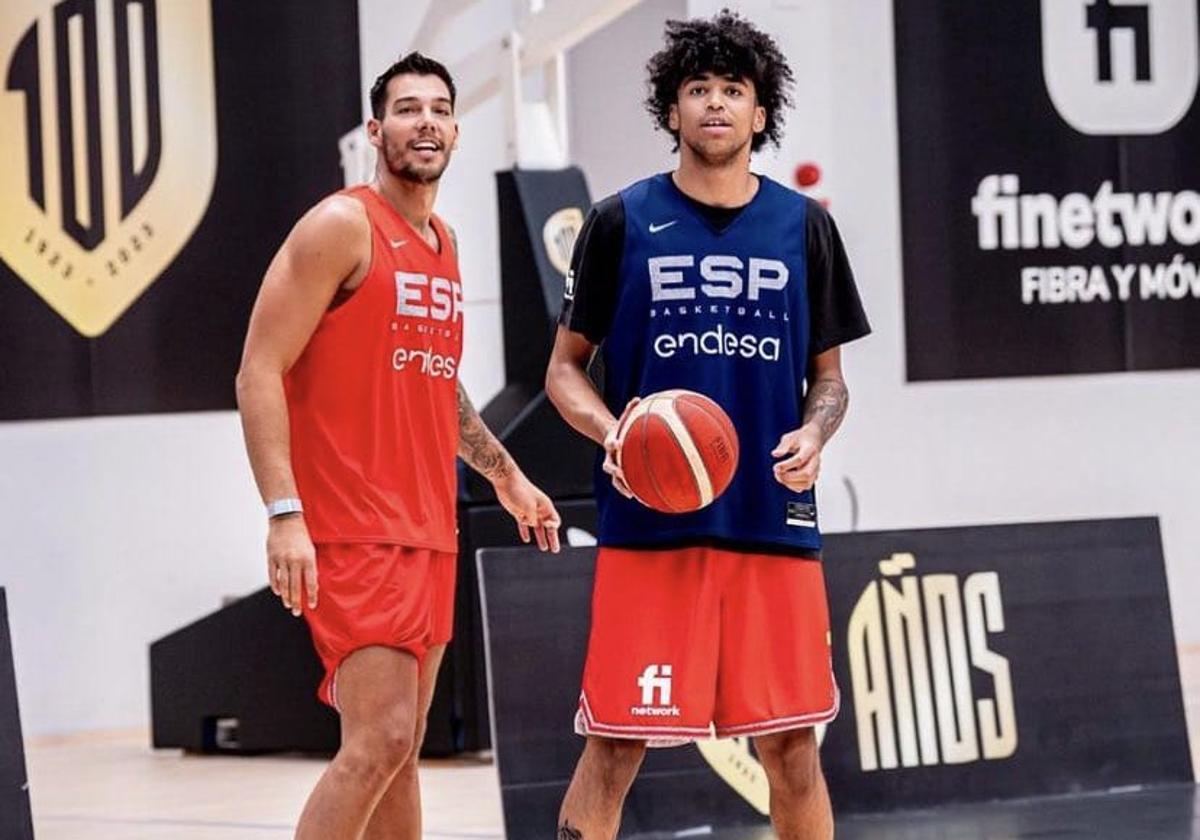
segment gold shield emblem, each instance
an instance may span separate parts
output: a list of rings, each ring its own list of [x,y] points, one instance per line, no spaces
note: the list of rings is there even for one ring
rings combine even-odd
[[[566,275],[569,270],[571,257],[576,239],[583,225],[584,217],[582,210],[577,207],[568,207],[559,210],[549,217],[543,227],[543,241],[550,264],[560,273]]]
[[[189,2],[144,0],[7,0],[0,7],[0,55],[5,83],[0,94],[0,258],[51,307],[84,336],[95,337],[107,330],[169,265],[190,238],[206,211],[216,178],[217,148],[211,16],[208,0]]]

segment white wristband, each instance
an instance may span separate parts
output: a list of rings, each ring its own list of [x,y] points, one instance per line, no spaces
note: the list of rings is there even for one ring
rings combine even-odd
[[[303,513],[303,507],[300,499],[294,497],[278,499],[270,502],[266,505],[266,512],[269,519],[292,513]]]

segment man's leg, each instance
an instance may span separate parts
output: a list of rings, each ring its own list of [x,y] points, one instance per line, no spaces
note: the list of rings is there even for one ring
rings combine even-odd
[[[418,690],[418,716],[416,724],[413,749],[408,759],[393,778],[386,792],[374,810],[363,836],[363,840],[421,840],[421,826],[420,795],[417,769],[420,749],[426,729],[426,724],[438,673],[446,645],[438,645],[429,649],[421,667]]]
[[[418,700],[418,669],[416,659],[410,654],[387,647],[373,646],[354,651],[342,662],[337,674],[337,693],[341,716],[341,747],[309,798],[297,827],[296,840],[359,840],[373,811],[394,776],[410,757],[414,747]]]
[[[769,781],[771,819],[780,840],[831,840],[833,836],[833,819],[829,797],[821,769],[817,742],[813,728],[805,728],[754,738],[755,747]]]
[[[563,802],[559,819],[557,840],[611,840],[617,836],[624,800],[644,757],[646,746],[645,741],[607,738],[589,736]]]

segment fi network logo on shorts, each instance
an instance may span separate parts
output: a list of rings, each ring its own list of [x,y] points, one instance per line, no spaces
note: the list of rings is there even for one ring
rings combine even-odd
[[[170,265],[204,217],[215,182],[217,151],[215,78],[210,4],[127,0],[7,0],[0,5],[0,126],[0,258],[76,331],[91,338],[103,334]]]
[[[1170,129],[1189,111],[1197,92],[1199,39],[1197,31],[1197,0],[1041,0],[1043,74],[1052,103],[1065,121],[1078,131],[1091,135],[1158,134]]]
[[[631,706],[630,713],[636,716],[663,716],[678,717],[681,713],[679,707],[671,704],[673,667],[669,664],[652,664],[647,666],[637,680],[637,684],[641,691],[641,706]]]

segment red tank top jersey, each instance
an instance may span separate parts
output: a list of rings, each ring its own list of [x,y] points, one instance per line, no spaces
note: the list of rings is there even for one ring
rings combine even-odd
[[[462,294],[456,255],[444,224],[435,216],[431,221],[441,246],[440,254],[384,199],[368,186],[343,191],[364,204],[371,227],[371,265],[361,284],[345,302],[324,314],[304,351],[285,377],[290,423],[291,461],[313,542],[365,542],[398,544],[455,553],[456,452],[458,447],[457,376],[462,346]]]

